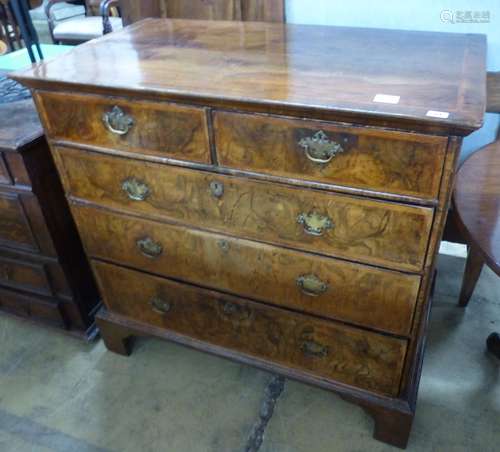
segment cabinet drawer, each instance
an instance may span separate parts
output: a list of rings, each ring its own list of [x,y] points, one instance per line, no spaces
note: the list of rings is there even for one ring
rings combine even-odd
[[[157,327],[164,328],[189,337],[265,359],[293,368],[362,388],[393,396],[397,395],[407,345],[405,341],[278,309],[211,291],[201,289],[103,263],[93,262],[105,304],[111,311]]]
[[[12,182],[6,165],[5,158],[2,152],[0,152],[0,184],[11,184]]]
[[[0,309],[19,316],[31,318],[43,321],[52,325],[62,327],[66,327],[66,323],[60,308],[60,303],[56,300],[49,298],[23,294],[13,291],[4,289],[0,287]]]
[[[14,259],[0,255],[0,285],[2,285],[46,295],[51,295],[52,293],[45,269],[43,264],[39,263],[24,261],[18,259]]]
[[[174,220],[204,228],[336,257],[341,257],[398,269],[418,271],[422,268],[433,215],[433,209],[379,201],[312,190],[304,190],[281,185],[138,161],[63,148],[59,148],[60,161],[64,168],[67,190],[72,196],[88,200],[101,205]]]
[[[21,196],[16,193],[4,192],[0,192],[0,244],[16,248],[34,251],[38,251],[38,246],[34,237],[27,214],[24,208]]]
[[[190,107],[167,103],[156,103],[144,101],[86,95],[44,93],[39,95],[39,103],[43,110],[49,136],[53,139],[140,153],[150,154],[197,162],[210,163],[210,156],[205,111],[201,108]]]
[[[93,257],[109,260],[142,270],[208,287],[318,315],[369,327],[383,331],[403,335],[409,334],[421,277],[388,270],[384,270],[259,243],[152,221],[138,219],[84,206],[74,206],[73,211],[87,252]]]
[[[422,198],[435,199],[438,195],[447,141],[446,137],[441,137],[343,126],[326,123],[223,112],[216,112],[214,119],[218,161],[223,166],[243,170],[249,170],[277,176],[289,177],[400,195],[409,195]]]

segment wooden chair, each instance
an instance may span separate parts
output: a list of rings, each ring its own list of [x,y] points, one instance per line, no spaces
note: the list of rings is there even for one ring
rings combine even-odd
[[[50,12],[51,8],[56,4],[67,0],[49,0],[45,8],[49,23],[49,28],[54,42],[64,44],[78,44],[101,36],[106,33],[103,27],[104,15],[111,26],[113,30],[121,29],[123,25],[120,17],[112,17],[110,12],[111,2],[98,0],[88,0],[85,2],[86,10],[85,16],[79,17],[61,22],[55,25]],[[101,11],[101,15],[91,15],[97,11]],[[103,9],[100,3],[104,4],[104,14],[102,13]]]
[[[473,293],[482,269],[485,264],[500,276],[500,128],[496,141],[486,146],[474,153],[465,160],[458,171],[455,188],[453,195],[453,220],[457,226],[460,233],[468,245],[468,253],[465,270],[459,301],[459,306],[466,307]],[[487,96],[487,112],[500,113],[500,72],[488,73]],[[490,351],[500,358],[500,336],[494,332],[488,339],[487,344]]]

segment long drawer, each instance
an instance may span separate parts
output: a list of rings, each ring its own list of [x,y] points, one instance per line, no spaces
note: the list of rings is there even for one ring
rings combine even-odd
[[[73,211],[87,252],[93,257],[112,261],[142,270],[290,308],[401,335],[408,335],[410,328],[421,277],[312,255],[273,246],[192,229],[119,215],[93,208],[73,205]]]
[[[53,298],[31,295],[0,287],[0,310],[4,311],[24,317],[37,319],[56,326],[65,327],[66,321],[61,309],[61,303],[57,300]]]
[[[220,164],[231,168],[251,170],[273,175],[308,180],[369,190],[430,199],[437,199],[448,138],[411,133],[391,132],[379,129],[364,128],[314,121],[294,120],[276,117],[223,112],[214,112],[214,125],[218,160]]]
[[[80,95],[65,93],[47,93],[36,94],[44,115],[46,129],[51,139],[70,141],[76,143],[160,156],[205,163],[210,163],[207,126],[204,109],[162,102],[132,101],[126,99],[91,95]]]
[[[66,188],[71,196],[91,201],[100,205],[161,218],[171,219],[187,224],[257,240],[388,267],[403,270],[418,271],[422,269],[433,216],[432,209],[342,195],[314,190],[293,188],[282,185],[139,161],[58,147],[56,151],[63,169]]]
[[[72,293],[62,267],[56,258],[5,248],[0,248],[0,286],[4,286],[20,290],[47,296],[56,296],[63,299],[71,299]]]
[[[108,264],[95,262],[93,266],[100,286],[104,302],[111,311],[138,321],[253,356],[271,360],[280,364],[361,388],[392,396],[397,396],[407,345],[407,341],[381,335],[255,303],[238,298],[147,275]]]

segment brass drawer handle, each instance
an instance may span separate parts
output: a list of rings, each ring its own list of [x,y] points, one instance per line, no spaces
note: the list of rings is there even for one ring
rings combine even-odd
[[[328,356],[329,348],[317,342],[310,340],[306,340],[301,343],[300,348],[305,355],[322,358]]]
[[[141,181],[133,177],[131,177],[123,181],[122,185],[122,189],[127,195],[131,200],[139,201],[143,201],[149,196],[150,192],[148,185]]]
[[[301,139],[298,144],[303,148],[307,158],[314,163],[323,164],[329,163],[337,154],[343,152],[344,150],[340,144],[334,141],[329,140],[326,134],[321,130],[311,137]]]
[[[134,121],[132,117],[124,113],[124,111],[119,106],[114,106],[112,110],[103,114],[102,119],[107,129],[111,132],[118,135],[126,135],[134,124]]]
[[[308,234],[316,236],[322,236],[325,232],[325,231],[334,227],[333,221],[327,216],[322,215],[315,212],[308,213],[301,213],[297,218],[297,223],[304,225],[304,231]]]
[[[321,295],[327,291],[329,286],[328,283],[323,281],[313,274],[309,274],[305,275],[300,275],[296,280],[297,284],[301,290],[305,295],[316,297]]]
[[[150,303],[152,310],[160,314],[165,314],[169,312],[171,308],[171,306],[169,302],[165,301],[160,298],[156,297],[153,297],[150,301]]]
[[[163,249],[162,245],[158,242],[154,241],[151,237],[145,237],[136,241],[137,248],[138,247],[142,254],[149,258],[155,258],[159,257],[162,253]]]

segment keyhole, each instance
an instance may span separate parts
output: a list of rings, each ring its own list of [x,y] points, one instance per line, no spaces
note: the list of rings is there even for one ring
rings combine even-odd
[[[215,181],[211,181],[213,182],[210,182],[210,188],[211,192],[214,197],[218,198],[222,197],[222,196],[224,192],[224,187],[223,183]]]

